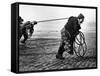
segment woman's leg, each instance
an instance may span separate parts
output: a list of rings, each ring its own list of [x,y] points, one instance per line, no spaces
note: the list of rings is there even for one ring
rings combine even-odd
[[[70,39],[69,44],[72,46],[69,47],[70,51],[68,53],[72,55],[74,54],[73,49],[73,44],[75,40],[74,37]]]
[[[24,40],[20,42],[24,43],[25,43],[25,42],[28,38],[28,33],[26,32],[23,33],[24,39]]]
[[[60,59],[64,59],[63,54],[63,52],[66,50],[64,49],[65,43],[62,41],[59,47],[58,52],[56,56],[56,58]]]

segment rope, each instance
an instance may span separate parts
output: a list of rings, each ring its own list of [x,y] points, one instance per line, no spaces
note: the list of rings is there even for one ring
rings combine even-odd
[[[58,19],[53,19],[45,20],[37,21],[38,23],[42,22],[46,22],[59,20],[69,19],[67,18],[60,18]]]
[[[80,38],[82,38],[81,41],[76,37],[76,39],[77,41],[75,41],[73,46],[74,47],[74,50],[77,56],[83,57],[84,56],[87,50],[87,45],[85,41],[85,37],[84,34],[80,30],[80,33],[79,33]],[[76,51],[76,49],[75,49],[76,47],[75,47],[75,42],[78,45],[78,49],[77,48],[78,52]],[[82,43],[82,39],[83,39],[83,41],[84,43]],[[78,41],[78,42],[77,41]],[[82,52],[83,51],[83,52]],[[82,54],[81,54],[82,53]]]

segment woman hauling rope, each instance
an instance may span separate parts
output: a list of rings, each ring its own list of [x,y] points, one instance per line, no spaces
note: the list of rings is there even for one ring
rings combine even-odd
[[[19,32],[18,30],[19,36],[19,41],[23,35],[24,37],[24,39],[20,42],[22,43],[26,43],[24,42],[28,39],[28,35],[29,36],[33,36],[32,35],[34,31],[34,25],[36,25],[38,23],[35,21],[32,22],[28,21],[24,23],[22,22],[24,21],[19,15],[19,20],[18,18],[19,22]],[[29,30],[29,35],[28,34],[28,31],[26,30]]]
[[[68,20],[68,21],[65,25],[63,29],[61,31],[61,42],[59,47],[58,52],[56,56],[57,59],[65,59],[63,56],[63,52],[66,50],[65,47],[67,45],[69,46],[67,48],[71,49],[70,50],[68,53],[71,55],[75,54],[74,53],[73,50],[73,42],[75,41],[75,37],[79,34],[79,30],[81,29],[80,24],[82,24],[84,20],[84,15],[83,14],[79,14],[78,17],[75,17],[71,16]],[[69,43],[71,45],[68,45]]]

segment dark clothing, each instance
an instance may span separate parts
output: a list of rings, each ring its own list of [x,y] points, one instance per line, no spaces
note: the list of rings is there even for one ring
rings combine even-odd
[[[24,21],[20,15],[18,18],[18,23],[22,23]]]
[[[77,18],[78,17],[75,17],[71,16],[68,21],[65,25],[63,29],[61,31],[61,41],[60,46],[58,50],[58,54],[56,55],[62,56],[64,51],[66,50],[66,49],[65,45],[69,46],[66,48],[68,49],[69,48],[72,53],[73,51],[73,43],[75,40],[75,38],[79,31],[79,29],[81,29],[79,22]],[[68,44],[66,44],[66,43],[67,43]]]
[[[34,25],[32,24],[28,21],[26,23],[22,24],[20,24],[19,29],[19,41],[21,37],[24,36],[24,40],[20,42],[24,43],[25,43],[25,42],[28,38],[28,32],[27,31],[28,29],[31,36],[34,31],[33,27],[34,29]],[[21,25],[22,25],[22,26],[21,27]]]
[[[68,21],[65,25],[66,26],[64,26],[66,30],[70,33],[71,36],[75,35],[76,32],[80,30],[78,29],[81,29],[79,22],[77,17],[75,17],[71,16]]]
[[[23,39],[22,43],[26,43],[25,42],[28,38],[28,33],[24,30],[20,32],[19,35],[19,41],[21,37],[24,36],[24,41]]]
[[[32,24],[30,24],[29,30],[31,37],[34,31],[34,25]]]

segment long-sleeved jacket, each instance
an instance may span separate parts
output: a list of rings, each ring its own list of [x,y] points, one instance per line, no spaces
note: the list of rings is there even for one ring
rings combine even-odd
[[[80,28],[81,30],[80,24],[77,17],[75,17],[71,16],[68,21],[65,25],[64,27],[66,31],[67,30],[71,35],[73,35],[78,31],[79,31]]]
[[[30,32],[31,36],[34,31],[34,25],[36,24],[33,24],[29,21],[26,22],[22,24],[20,24],[20,29],[21,33],[27,33],[27,30],[29,30],[29,34]]]

